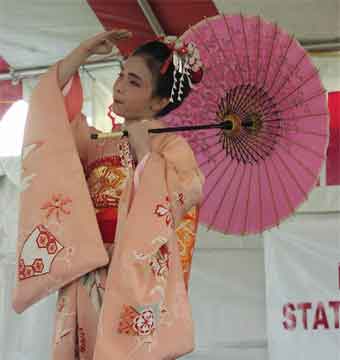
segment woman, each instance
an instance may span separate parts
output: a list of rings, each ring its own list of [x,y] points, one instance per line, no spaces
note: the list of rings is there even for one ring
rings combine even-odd
[[[143,45],[127,59],[113,88],[113,112],[125,118],[125,126],[129,138],[90,140],[91,133],[101,134],[96,129],[88,127],[81,113],[81,88],[77,71],[90,55],[110,53],[115,42],[131,36],[127,30],[113,30],[98,35],[86,41],[50,70],[41,81],[33,98],[30,111],[32,119],[44,118],[45,133],[51,132],[51,138],[37,143],[36,158],[51,142],[61,127],[66,144],[68,132],[72,133],[79,158],[83,168],[101,236],[109,261],[86,273],[81,265],[90,259],[79,255],[86,242],[79,246],[79,231],[95,231],[90,216],[81,215],[82,208],[75,211],[78,196],[54,195],[53,200],[45,203],[39,208],[46,216],[29,236],[25,235],[25,218],[34,219],[31,208],[28,215],[27,203],[32,208],[33,197],[22,197],[21,222],[21,238],[18,247],[18,282],[30,287],[30,291],[47,279],[45,286],[51,292],[59,288],[53,356],[53,360],[175,359],[193,350],[193,327],[186,289],[197,225],[197,206],[201,198],[203,178],[190,147],[182,137],[173,134],[149,135],[147,130],[166,126],[159,118],[179,106],[190,90],[190,80],[197,58],[186,62],[187,76],[183,78],[176,70],[173,59],[184,54],[194,54],[192,44],[189,50],[183,45],[178,52],[175,44],[156,41]],[[67,153],[55,167],[66,168],[65,177],[56,182],[52,175],[38,186],[39,175],[31,174],[26,193],[43,192],[43,186],[60,188],[60,183],[75,183],[75,171],[69,177],[74,152],[71,146],[65,151],[59,138],[58,151]],[[70,269],[69,278],[58,283],[58,263],[65,261]],[[26,147],[31,149],[36,127],[29,125],[25,140]],[[46,265],[41,254],[42,249],[48,249],[50,270],[45,272]],[[56,117],[63,118],[66,112],[70,128],[56,121]],[[176,93],[174,86],[174,74],[181,83],[181,93]],[[79,224],[68,240],[67,233],[71,222]],[[58,91],[63,93],[65,104],[56,106]],[[30,163],[24,159],[24,168],[36,168],[34,160]],[[54,238],[53,245],[43,240]],[[52,150],[45,150],[45,160]],[[79,271],[72,266],[78,261],[78,265]],[[43,297],[45,289],[35,299]],[[85,222],[79,226],[80,218]],[[32,240],[34,233],[39,234]],[[39,277],[40,283],[34,283]]]

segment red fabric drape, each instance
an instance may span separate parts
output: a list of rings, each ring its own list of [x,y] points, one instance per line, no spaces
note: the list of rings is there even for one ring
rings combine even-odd
[[[10,80],[3,80],[5,81],[0,81],[0,122],[5,112],[10,108],[13,103],[22,98],[22,86],[21,84],[15,85],[14,86]]]
[[[15,85],[14,86],[10,80],[6,80],[4,81],[0,81],[0,122],[2,117],[15,101],[22,99],[22,84]],[[4,59],[0,57],[0,73],[4,73],[8,71],[9,67],[7,63]]]
[[[80,78],[79,73],[75,73],[77,74],[72,78],[72,83],[70,88],[68,91],[67,96],[65,96],[65,102],[66,110],[68,115],[68,119],[72,122],[76,115],[80,113],[82,108],[83,102],[83,91]]]
[[[327,185],[340,185],[340,90],[335,92],[330,92],[328,95],[328,102],[330,118],[330,137],[329,144],[327,152],[327,163],[326,167],[327,171]]]
[[[127,55],[138,46],[150,40],[154,40],[156,36],[148,22],[137,0],[112,1],[106,0],[86,0],[106,30],[114,28],[126,28],[133,32],[134,36],[130,39],[119,43],[118,46],[123,55]],[[212,0],[187,1],[181,1],[149,0],[149,4],[154,13],[161,25],[167,35],[180,35],[189,28],[190,24],[193,25],[204,18],[218,14],[217,8]]]

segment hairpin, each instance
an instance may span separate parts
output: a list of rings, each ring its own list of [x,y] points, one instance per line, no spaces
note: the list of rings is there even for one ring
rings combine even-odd
[[[175,90],[178,90],[177,99],[180,102],[182,99],[185,76],[187,79],[190,87],[193,88],[193,84],[199,83],[203,76],[203,66],[200,57],[199,50],[193,42],[186,43],[177,37],[171,36],[167,37],[163,36],[158,38],[158,40],[164,43],[171,51],[170,56],[166,59],[161,68],[161,74],[165,74],[172,62],[174,66],[174,81],[169,102],[174,102]],[[178,81],[177,74],[181,74]]]

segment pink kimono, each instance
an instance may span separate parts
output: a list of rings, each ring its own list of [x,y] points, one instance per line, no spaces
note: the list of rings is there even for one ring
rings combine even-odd
[[[54,66],[42,78],[33,95],[25,134],[23,156],[23,191],[21,201],[18,247],[18,277],[13,302],[14,309],[19,312],[59,288],[53,360],[82,360],[143,359],[158,360],[175,359],[192,351],[194,346],[193,325],[187,291],[187,287],[197,227],[198,214],[197,207],[202,195],[203,178],[191,149],[182,137],[170,134],[156,135],[151,138],[152,150],[135,169],[127,139],[90,140],[90,133],[99,131],[88,127],[81,113],[82,96],[79,78],[75,76],[65,99],[57,85],[58,66]]]

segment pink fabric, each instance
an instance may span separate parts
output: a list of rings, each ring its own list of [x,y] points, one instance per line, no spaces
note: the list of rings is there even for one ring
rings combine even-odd
[[[53,360],[72,360],[151,359],[158,360],[173,359],[192,351],[194,345],[192,320],[188,296],[185,286],[176,230],[189,210],[201,202],[203,177],[198,168],[192,151],[184,139],[178,136],[165,134],[152,138],[152,151],[138,170],[144,174],[137,180],[138,191],[133,194],[134,170],[126,139],[90,141],[89,133],[97,130],[88,127],[83,116],[75,116],[69,126],[64,123],[65,114],[69,114],[62,101],[62,95],[56,84],[56,66],[42,78],[35,97],[38,101],[31,103],[31,118],[35,120],[26,135],[26,139],[36,138],[37,133],[48,146],[57,134],[55,147],[50,149],[49,156],[41,158],[47,173],[53,168],[51,175],[33,178],[31,187],[26,190],[29,208],[21,209],[22,224],[29,220],[35,223],[39,217],[41,200],[45,195],[44,188],[53,193],[65,185],[77,205],[77,210],[67,213],[69,204],[64,197],[66,213],[60,214],[62,221],[59,227],[59,241],[64,244],[68,241],[75,249],[62,282],[55,283],[63,269],[51,265],[51,277],[35,277],[30,283],[18,279],[18,287],[23,286],[20,296],[36,292],[40,298],[59,288]],[[117,226],[114,243],[103,245],[94,214],[101,206],[108,207],[119,203]],[[33,155],[31,163],[25,162],[29,175],[43,154],[42,148]],[[107,266],[95,252],[97,242],[110,260]],[[70,234],[64,226],[64,219],[76,226]],[[73,145],[65,148],[65,141],[70,138],[72,133],[74,141]],[[89,267],[89,262],[97,263],[95,269]],[[20,227],[21,233],[26,234],[26,227]],[[72,99],[67,99],[66,104],[72,104]],[[91,198],[92,203],[81,200]],[[48,104],[50,96],[54,105]],[[90,268],[86,273],[79,270]],[[115,159],[120,158],[120,167]],[[85,172],[81,169],[79,157]],[[61,257],[62,251],[55,256]]]
[[[150,153],[147,153],[143,158],[137,165],[137,166],[135,170],[134,179],[134,186],[137,191],[140,181],[140,177],[141,177],[146,163],[150,155]]]
[[[65,98],[65,108],[69,121],[72,122],[76,116],[81,113],[82,105],[83,94],[82,90],[80,77],[78,73],[74,76],[68,81],[62,89],[62,93]]]
[[[73,82],[74,77],[72,76],[62,89],[62,93],[65,98],[70,92]]]
[[[74,122],[73,129],[78,135],[73,137],[64,104],[64,100],[57,85],[56,66],[48,74],[44,75],[32,95],[23,143],[22,176],[23,190],[20,197],[20,207],[17,250],[18,277],[13,297],[13,307],[17,312],[21,312],[34,303],[84,274],[108,263],[109,258],[103,245],[83,170],[82,163],[87,162],[83,139],[87,139],[78,126],[84,119],[78,116],[78,121]],[[78,141],[78,146],[79,156],[76,145]]]

